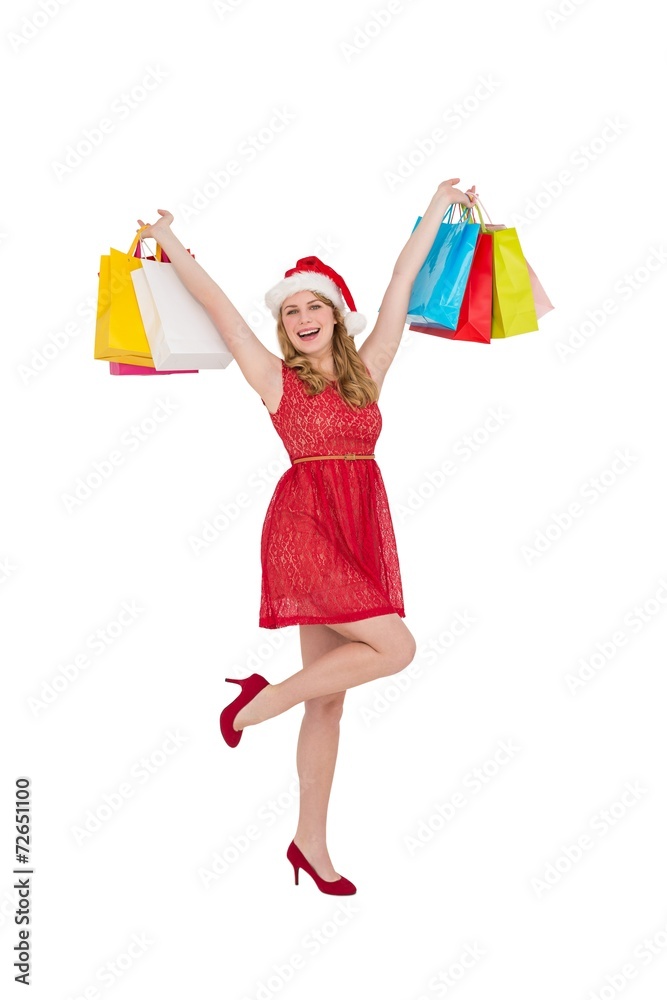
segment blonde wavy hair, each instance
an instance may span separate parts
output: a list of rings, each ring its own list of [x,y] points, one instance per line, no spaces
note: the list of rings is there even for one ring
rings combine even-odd
[[[334,327],[332,339],[332,353],[337,382],[337,390],[350,406],[363,407],[379,399],[379,391],[377,385],[367,372],[366,368],[355,347],[354,340],[347,332],[341,312],[328,297],[317,291],[311,292],[321,301],[334,309]],[[309,395],[316,395],[324,391],[331,384],[329,380],[314,368],[309,358],[297,350],[290,340],[284,326],[281,310],[277,325],[277,334],[280,348],[287,366],[294,369],[306,386]]]

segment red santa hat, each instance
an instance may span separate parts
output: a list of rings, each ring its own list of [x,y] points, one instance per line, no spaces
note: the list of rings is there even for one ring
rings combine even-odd
[[[288,296],[303,290],[317,291],[330,299],[343,315],[345,326],[349,335],[353,337],[364,330],[367,321],[363,315],[357,312],[354,301],[345,282],[337,272],[314,256],[298,259],[296,266],[287,270],[283,279],[270,289],[265,296],[265,303],[277,321],[283,303]]]

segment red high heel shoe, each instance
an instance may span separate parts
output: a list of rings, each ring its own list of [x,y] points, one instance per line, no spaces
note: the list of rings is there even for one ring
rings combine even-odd
[[[236,747],[240,740],[243,730],[234,730],[233,725],[234,719],[241,709],[253,699],[270,682],[256,672],[246,678],[225,678],[226,682],[238,683],[242,689],[240,694],[220,713],[220,729],[225,742],[232,747]]]
[[[287,850],[287,858],[293,865],[295,876],[295,884],[298,884],[298,876],[299,868],[303,868],[313,879],[321,892],[334,895],[347,895],[356,893],[356,886],[346,878],[342,876],[335,880],[328,881],[321,878],[314,869],[294,842],[293,840]]]

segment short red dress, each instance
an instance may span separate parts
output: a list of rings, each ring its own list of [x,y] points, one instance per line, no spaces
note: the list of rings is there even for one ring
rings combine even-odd
[[[292,464],[278,480],[264,519],[261,538],[261,598],[259,627],[273,629],[296,624],[328,624],[348,622],[391,613],[405,617],[400,569],[393,525],[384,481],[375,459],[325,459]],[[282,360],[283,393],[277,412],[269,415],[292,461],[303,456],[372,454],[383,424],[377,401],[360,408],[349,405],[331,383],[321,394],[309,396],[305,382]]]

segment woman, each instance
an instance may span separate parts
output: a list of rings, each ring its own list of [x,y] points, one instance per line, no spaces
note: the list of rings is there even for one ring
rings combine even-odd
[[[219,724],[226,743],[237,746],[245,727],[258,724],[304,701],[304,714],[296,752],[301,798],[297,831],[287,851],[297,882],[300,867],[310,874],[322,892],[342,895],[357,892],[352,882],[335,872],[326,847],[326,818],[337,753],[343,700],[348,688],[401,671],[414,659],[416,640],[406,626],[399,566],[386,492],[372,450],[381,429],[378,395],[403,333],[412,286],[450,203],[474,204],[475,185],[466,194],[455,187],[459,177],[441,182],[420,222],[399,255],[372,331],[357,351],[352,339],[365,325],[341,276],[314,257],[301,259],[265,297],[276,321],[282,360],[263,346],[220,288],[186,250],[169,228],[174,216],[162,209],[154,226],[139,221],[144,237],[153,237],[162,246],[183,283],[208,312],[249,384],[258,392],[293,462],[277,483],[266,514],[261,539],[262,587],[259,627],[276,628],[299,623],[303,669],[274,685],[259,674],[229,680],[241,685],[241,694],[222,711]]]

